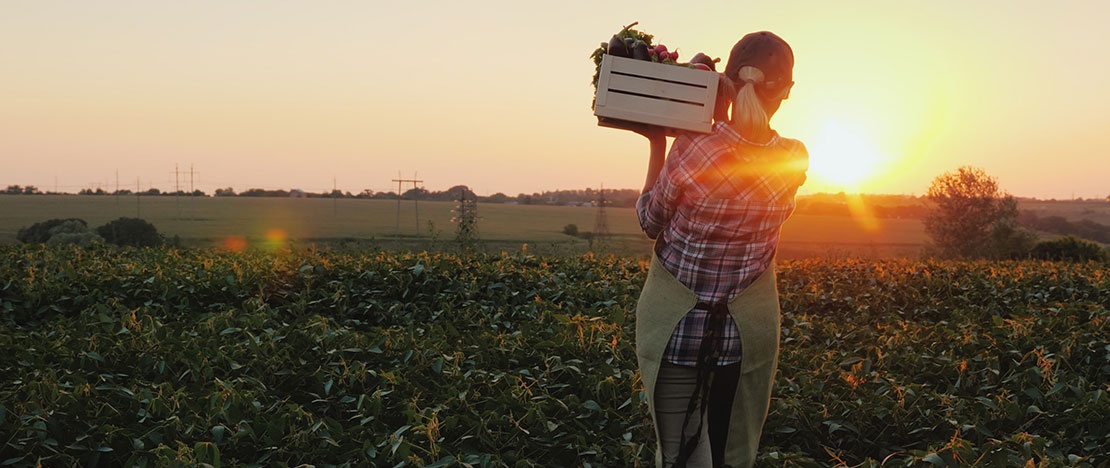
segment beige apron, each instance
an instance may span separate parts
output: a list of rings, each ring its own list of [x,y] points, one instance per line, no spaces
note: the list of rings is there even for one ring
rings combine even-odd
[[[770,404],[770,398],[778,356],[781,320],[774,268],[773,264],[727,306],[738,328],[742,343],[741,373],[733,403],[724,462],[732,467],[748,467],[754,464],[761,432]],[[655,422],[654,394],[655,385],[664,350],[677,324],[697,302],[696,295],[669,273],[657,259],[653,258],[645,284],[637,304],[636,315],[636,352],[651,416]],[[662,456],[657,423],[656,424],[656,466],[662,466]]]

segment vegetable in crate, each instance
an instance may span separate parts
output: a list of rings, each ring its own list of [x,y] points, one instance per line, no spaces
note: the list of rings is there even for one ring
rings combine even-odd
[[[632,28],[639,23],[634,22],[624,27],[607,42],[602,43],[590,56],[595,65],[595,72],[592,78],[592,85],[596,88],[603,56],[610,53],[614,55],[629,58],[634,58],[642,60],[651,60],[646,55],[652,44],[653,36]]]
[[[595,72],[592,78],[592,84],[596,90],[603,56],[607,54],[632,59],[683,66],[703,70],[716,71],[715,65],[721,58],[713,58],[701,52],[694,56],[689,63],[678,63],[679,54],[677,50],[669,50],[665,45],[652,43],[654,36],[632,28],[639,22],[633,22],[612,36],[608,42],[603,42],[590,56],[595,65]]]
[[[691,59],[690,64],[693,68],[712,71],[716,71],[715,64],[720,61],[720,58],[712,58],[703,53],[700,52]]]

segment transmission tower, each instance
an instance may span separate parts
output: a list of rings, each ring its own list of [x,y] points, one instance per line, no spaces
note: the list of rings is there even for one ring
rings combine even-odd
[[[477,198],[473,196],[467,196],[467,192],[462,190],[455,210],[456,216],[451,220],[457,224],[456,239],[461,249],[465,251],[469,251],[473,249],[475,242],[478,238],[477,213]]]
[[[593,238],[591,244],[596,244],[599,248],[610,239],[611,235],[607,219],[606,206],[608,202],[605,197],[604,188],[602,184],[597,201],[597,210],[595,218],[595,224],[593,232]]]

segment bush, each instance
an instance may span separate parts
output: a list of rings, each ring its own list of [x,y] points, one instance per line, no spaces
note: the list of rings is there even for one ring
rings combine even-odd
[[[574,237],[578,236],[579,232],[578,228],[576,224],[569,224],[563,227],[563,234]]]
[[[103,238],[95,232],[89,229],[83,221],[75,219],[70,219],[54,227],[49,230],[49,237],[45,244],[50,245],[61,245],[70,244],[84,247],[103,242]]]
[[[1099,261],[1105,261],[1109,259],[1106,251],[1099,244],[1072,236],[1067,236],[1053,241],[1044,241],[1035,245],[1031,253],[1032,258],[1057,261],[1074,261],[1083,262],[1092,260]]]
[[[161,245],[163,241],[156,228],[150,223],[142,219],[122,217],[97,228],[96,232],[109,243],[121,246],[152,247]]]
[[[88,230],[87,222],[81,219],[75,218],[68,218],[66,219],[52,219],[31,225],[30,227],[21,228],[17,234],[17,240],[23,243],[45,243],[51,239],[51,230],[66,223],[76,223]]]

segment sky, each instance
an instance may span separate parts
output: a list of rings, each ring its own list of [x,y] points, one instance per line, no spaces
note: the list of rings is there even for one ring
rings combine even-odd
[[[1104,198],[1110,195],[1110,31],[1110,3],[1099,1],[781,1],[771,2],[642,0],[634,3],[591,1],[292,1],[278,0],[104,1],[4,0],[0,3],[0,185],[34,185],[44,190],[192,188],[212,193],[217,187],[395,192],[398,179],[414,179],[433,192],[464,184],[481,195],[592,188],[641,188],[649,150],[646,139],[626,131],[599,127],[591,109],[593,64],[589,55],[629,22],[687,59],[699,52],[724,59],[738,38],[751,31],[771,30],[790,42],[796,56],[795,88],[771,123],[783,135],[805,142],[811,157],[809,178],[801,193],[846,192],[922,195],[935,177],[965,165],[983,169],[1012,195],[1041,198]]]

